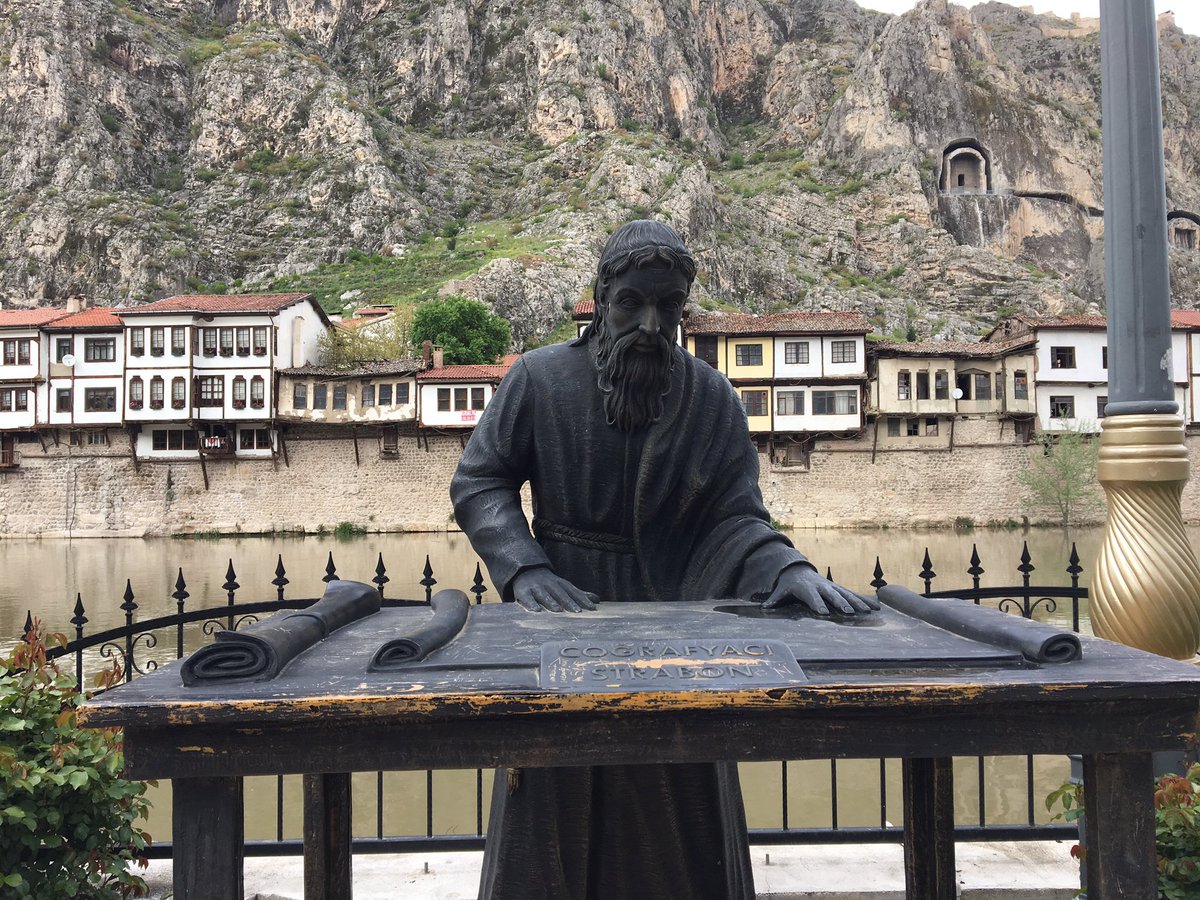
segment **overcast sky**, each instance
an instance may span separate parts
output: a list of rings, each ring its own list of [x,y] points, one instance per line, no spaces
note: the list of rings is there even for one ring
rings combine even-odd
[[[1014,0],[1010,5],[1019,6],[1032,5],[1037,12],[1052,12],[1067,19],[1072,12],[1078,12],[1085,17],[1098,15],[1099,0]],[[1156,12],[1174,10],[1177,25],[1188,34],[1200,35],[1200,4],[1195,0],[1155,0]],[[913,8],[916,0],[855,0],[862,6],[891,13],[898,13]],[[970,7],[983,0],[950,0],[959,5]]]

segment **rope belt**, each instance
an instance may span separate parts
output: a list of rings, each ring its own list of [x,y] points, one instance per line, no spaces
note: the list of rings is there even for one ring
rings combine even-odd
[[[556,541],[573,545],[578,547],[615,553],[633,554],[634,550],[633,539],[618,535],[584,530],[555,523],[542,518],[535,518],[533,522],[534,533],[539,540]]]

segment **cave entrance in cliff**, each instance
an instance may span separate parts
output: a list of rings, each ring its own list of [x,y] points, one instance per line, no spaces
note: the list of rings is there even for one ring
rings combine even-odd
[[[990,153],[975,139],[964,139],[953,142],[946,147],[943,153],[943,162],[940,181],[940,191],[947,193],[990,193],[992,189],[992,169]]]
[[[1177,249],[1188,251],[1196,251],[1200,246],[1200,215],[1182,211],[1174,211],[1168,214],[1168,229],[1169,245]]]

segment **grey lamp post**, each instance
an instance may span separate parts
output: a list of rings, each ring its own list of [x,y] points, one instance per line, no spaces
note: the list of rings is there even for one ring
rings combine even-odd
[[[1098,477],[1109,501],[1106,529],[1089,603],[1093,628],[1097,635],[1174,658],[1191,658],[1200,644],[1200,569],[1183,527],[1180,499],[1189,468],[1182,418],[1175,400],[1172,370],[1165,181],[1158,47],[1153,0],[1101,0],[1102,99],[1104,146],[1105,266],[1107,298],[1110,395],[1102,428]]]

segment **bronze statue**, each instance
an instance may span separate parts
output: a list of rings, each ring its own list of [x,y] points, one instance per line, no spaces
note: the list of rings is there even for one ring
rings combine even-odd
[[[765,608],[799,602],[818,615],[867,613],[878,605],[828,581],[771,524],[758,487],[758,457],[739,398],[725,377],[678,346],[675,339],[697,266],[676,232],[664,223],[642,220],[626,224],[612,235],[602,253],[594,289],[595,319],[580,339],[528,352],[514,365],[476,427],[450,488],[457,520],[486,564],[501,596],[532,611],[573,612],[594,608],[596,601],[695,600],[736,597],[761,599]],[[496,779],[480,900],[523,898],[739,898],[754,897],[742,800],[734,764],[713,764],[524,769]],[[534,508],[532,536],[518,494],[525,481],[531,484]]]

